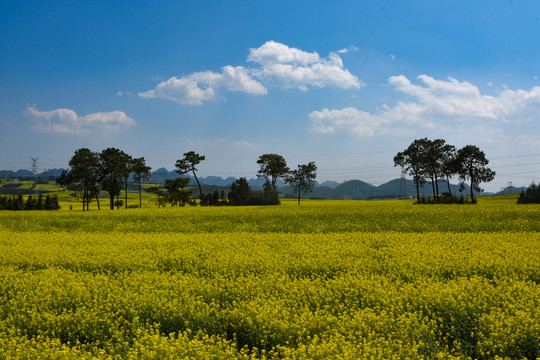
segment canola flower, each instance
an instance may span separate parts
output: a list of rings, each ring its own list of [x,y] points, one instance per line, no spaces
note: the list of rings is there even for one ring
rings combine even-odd
[[[114,212],[0,213],[0,358],[13,359],[457,359],[537,359],[540,355],[540,235],[537,222],[540,206],[522,207],[488,203],[475,206],[413,206],[408,202],[306,201],[306,206],[227,208],[193,208],[135,209]]]

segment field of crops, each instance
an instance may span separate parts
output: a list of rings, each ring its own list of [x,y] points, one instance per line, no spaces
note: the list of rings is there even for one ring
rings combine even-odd
[[[540,357],[540,209],[538,205],[515,205],[515,199],[480,199],[478,206],[440,205],[413,205],[408,201],[306,201],[299,207],[292,201],[276,207],[206,207],[126,209],[112,211],[0,212],[0,359],[337,359],[535,359]]]

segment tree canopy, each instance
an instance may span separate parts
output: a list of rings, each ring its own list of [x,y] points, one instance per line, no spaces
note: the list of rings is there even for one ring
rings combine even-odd
[[[300,205],[301,193],[306,192],[312,191],[313,187],[315,183],[317,167],[313,161],[309,163],[304,165],[298,165],[298,168],[289,172],[285,179],[285,183],[291,184],[298,194],[298,205]]]
[[[485,167],[488,163],[484,153],[477,147],[472,145],[468,145],[457,151],[453,145],[448,144],[442,139],[431,140],[424,138],[415,140],[408,148],[394,157],[394,166],[401,166],[412,176],[416,187],[417,199],[419,199],[419,187],[430,180],[433,191],[433,198],[439,203],[439,189],[438,184],[441,179],[447,182],[449,195],[451,195],[450,182],[450,178],[455,175],[458,175],[461,181],[470,180],[471,194],[471,202],[475,203],[473,191],[481,192],[483,190],[478,186],[482,182],[487,182],[493,180],[495,173],[490,169]],[[463,183],[460,189],[463,190]]]
[[[465,181],[468,179],[470,182],[470,188],[471,202],[474,202],[473,190],[479,192],[484,191],[479,187],[480,183],[492,181],[494,178],[496,173],[486,166],[489,162],[485,156],[484,152],[474,145],[468,145],[458,150],[456,155],[457,173],[459,175],[459,179]]]

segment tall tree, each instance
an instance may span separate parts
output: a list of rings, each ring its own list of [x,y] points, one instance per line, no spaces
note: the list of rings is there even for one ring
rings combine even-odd
[[[123,160],[125,164],[126,165],[122,167],[121,175],[123,182],[124,186],[125,198],[125,208],[128,209],[128,185],[129,177],[132,171],[133,158],[130,155],[126,154],[124,155],[123,156]]]
[[[451,197],[452,193],[450,183],[450,179],[453,175],[457,174],[456,155],[456,148],[452,145],[446,144],[443,148],[443,161],[441,169],[441,173],[447,183],[448,193]]]
[[[458,150],[456,157],[456,161],[459,166],[457,169],[460,180],[465,181],[468,179],[470,180],[470,190],[471,202],[474,203],[474,198],[473,191],[481,192],[480,183],[492,181],[497,173],[486,167],[489,162],[485,156],[485,153],[477,147],[473,145],[468,145]]]
[[[285,178],[288,174],[290,169],[287,165],[285,159],[281,155],[275,154],[262,154],[257,161],[260,167],[256,177],[263,177],[271,183],[273,192],[274,200],[274,204],[279,204],[279,198],[277,189],[276,182],[278,178]]]
[[[139,201],[139,208],[142,208],[141,182],[143,180],[149,180],[151,167],[146,165],[144,157],[140,158],[133,158],[131,165],[131,170],[134,175],[134,180],[138,183]]]
[[[317,167],[313,161],[309,163],[304,165],[298,165],[298,169],[290,171],[288,175],[286,176],[285,181],[287,184],[291,184],[298,193],[298,205],[300,205],[301,194],[302,192],[306,193],[312,190],[315,183]]]
[[[129,164],[129,155],[116,148],[107,148],[100,153],[101,170],[100,179],[102,186],[109,193],[110,203],[110,209],[113,210],[115,203],[115,197],[118,198],[122,189],[126,170]]]
[[[419,187],[426,183],[425,176],[425,164],[423,156],[424,151],[423,147],[424,145],[421,140],[414,140],[409,147],[402,152],[398,152],[398,153],[394,158],[394,166],[399,166],[405,169],[413,178],[414,183],[416,187],[417,199],[420,199],[419,192]]]
[[[86,148],[77,149],[69,162],[69,169],[63,170],[61,175],[57,179],[58,184],[67,189],[82,195],[83,203],[83,210],[89,210],[89,203],[92,196],[96,197],[97,204],[99,210],[99,184],[98,186],[100,168],[99,155]]]
[[[434,199],[439,203],[439,180],[447,174],[447,181],[449,181],[449,176],[452,175],[444,171],[452,170],[449,168],[445,168],[445,163],[448,158],[451,157],[452,153],[455,149],[452,145],[446,144],[445,140],[441,139],[430,140],[426,138],[418,140],[421,144],[419,148],[421,151],[421,156],[424,160],[424,167],[425,175],[431,179]],[[449,189],[449,182],[448,187]]]
[[[175,165],[179,174],[185,174],[191,171],[197,183],[199,191],[199,199],[203,200],[202,199],[202,191],[200,183],[196,174],[197,169],[195,166],[199,164],[200,162],[205,160],[205,156],[201,156],[193,151],[188,151],[190,152],[184,153],[184,158],[177,160],[176,165]]]

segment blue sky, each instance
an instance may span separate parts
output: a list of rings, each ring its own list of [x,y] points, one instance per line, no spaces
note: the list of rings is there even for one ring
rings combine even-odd
[[[316,161],[319,181],[359,179],[378,185],[400,176],[400,170],[393,167],[392,157],[419,137],[442,138],[458,147],[473,143],[484,150],[497,177],[483,188],[494,192],[512,181],[515,186],[540,181],[540,1],[293,1],[91,1],[5,1],[0,4],[0,169],[30,169],[30,156],[37,157],[39,169],[65,167],[76,149],[86,146],[96,151],[115,146],[134,156],[144,156],[150,166],[171,169],[184,152],[195,150],[208,158],[199,168],[200,175],[256,177],[258,155],[275,152],[284,156],[290,166]]]

